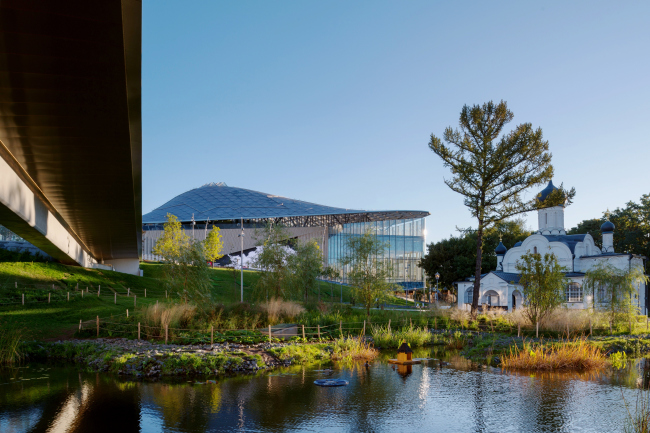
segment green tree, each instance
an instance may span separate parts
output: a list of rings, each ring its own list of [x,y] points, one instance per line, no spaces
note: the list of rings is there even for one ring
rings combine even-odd
[[[210,298],[211,281],[210,276],[210,269],[207,264],[205,242],[194,242],[184,232],[181,224],[176,216],[167,213],[167,220],[164,225],[163,233],[154,246],[153,253],[161,256],[165,265],[163,269],[163,276],[166,286],[172,293],[176,293],[184,302],[195,301],[198,306],[204,306],[206,301]]]
[[[388,281],[392,274],[392,270],[386,262],[377,258],[382,256],[388,244],[380,241],[369,229],[365,234],[358,236],[352,236],[347,239],[346,246],[348,253],[341,261],[342,266],[349,266],[347,277],[355,298],[365,307],[368,318],[370,309],[375,303],[384,301],[394,285]]]
[[[524,201],[523,194],[527,189],[550,181],[553,174],[548,142],[544,140],[541,128],[534,129],[530,123],[520,124],[508,133],[502,135],[503,129],[514,117],[504,101],[496,104],[491,101],[482,105],[464,106],[460,114],[459,129],[446,128],[443,135],[446,145],[437,137],[431,134],[429,148],[442,159],[445,166],[451,168],[452,178],[444,180],[448,187],[464,196],[464,203],[477,220],[476,259],[474,272],[475,282],[471,314],[475,315],[478,307],[484,231],[489,227],[512,216],[536,209],[538,204],[535,199]],[[576,191],[561,191],[545,199],[545,205],[562,204],[566,199],[569,203]]]
[[[639,311],[634,297],[641,283],[648,284],[648,278],[644,275],[642,266],[633,266],[628,269],[619,269],[608,263],[599,263],[586,272],[583,282],[585,290],[592,295],[594,307],[607,311],[611,324],[616,324],[628,319]]]
[[[222,254],[223,246],[222,238],[218,227],[214,227],[210,232],[206,238],[204,242],[206,257],[208,261],[213,262],[220,259],[224,255]]]
[[[161,257],[163,261],[169,263],[177,261],[182,254],[184,249],[190,245],[192,239],[183,231],[181,223],[176,216],[168,213],[167,216],[167,220],[164,224],[163,233],[161,237],[156,242],[152,250],[153,253]]]
[[[439,284],[441,288],[454,291],[454,282],[464,280],[473,274],[476,261],[476,245],[477,231],[471,230],[465,230],[458,236],[451,236],[438,242],[432,242],[427,247],[427,254],[417,263],[425,272],[429,281],[434,282],[436,271],[440,274]],[[506,247],[510,248],[517,242],[522,241],[532,233],[526,228],[524,219],[516,219],[499,222],[485,230],[483,243],[485,251],[481,265],[482,274],[496,269],[497,259],[494,251],[501,240]]]
[[[318,299],[320,302],[320,286],[317,279],[322,275],[323,269],[323,259],[322,252],[318,244],[314,239],[309,241],[298,243],[295,250],[295,254],[288,257],[290,271],[292,276],[292,283],[295,288],[294,293],[302,293],[304,301],[306,301],[310,292],[313,293],[318,289]]]
[[[576,227],[570,229],[567,234],[571,235],[578,234],[590,234],[594,240],[595,245],[599,248],[602,248],[602,238],[600,228],[605,221],[604,219],[590,219],[581,221]]]
[[[334,280],[340,277],[340,275],[339,271],[335,268],[331,266],[326,266],[323,270],[322,275],[326,277],[330,282],[331,295],[331,299],[333,302],[333,280]],[[341,295],[341,303],[342,301],[342,293]]]
[[[260,230],[255,230],[255,236],[261,248],[258,248],[257,254],[253,266],[261,270],[259,278],[256,285],[256,295],[259,299],[280,298],[288,298],[292,297],[290,292],[292,288],[291,279],[292,279],[291,270],[289,264],[289,258],[292,253],[288,245],[289,234],[283,225],[274,223],[270,221]]]
[[[554,254],[548,252],[543,255],[536,253],[523,254],[515,267],[521,274],[519,283],[522,287],[525,308],[524,313],[533,325],[543,321],[553,310],[565,302],[565,291],[569,281],[565,275],[566,269],[560,266]]]

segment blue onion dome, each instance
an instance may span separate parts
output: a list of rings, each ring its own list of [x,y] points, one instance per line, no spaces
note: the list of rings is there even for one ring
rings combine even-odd
[[[559,189],[553,185],[552,180],[551,180],[547,186],[541,191],[537,194],[537,201],[541,203],[542,202],[554,191]]]
[[[496,255],[500,256],[501,255],[505,255],[507,251],[507,249],[501,241],[500,241],[499,245],[496,247],[495,251]]]
[[[607,221],[601,225],[600,229],[602,233],[606,233],[613,232],[615,228],[614,224],[612,222],[608,221]]]
[[[522,245],[522,241],[519,241],[515,243],[514,246],[514,247],[518,247]]]

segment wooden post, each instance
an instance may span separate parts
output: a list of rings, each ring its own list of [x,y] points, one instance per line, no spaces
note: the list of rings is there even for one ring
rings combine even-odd
[[[390,333],[391,329],[391,319],[389,319],[388,326],[388,330]]]
[[[567,322],[567,339],[571,338],[570,337],[570,332],[569,325]]]
[[[67,300],[69,303],[69,292],[67,292]]]
[[[130,296],[130,288],[127,288],[127,296]]]
[[[271,326],[269,323],[268,327],[269,337],[269,342],[272,342],[272,337]],[[304,330],[304,326],[303,324],[303,328]]]
[[[306,340],[305,329],[304,323],[302,326],[302,336],[303,340]]]
[[[592,334],[592,319],[590,315],[589,320],[589,327],[590,331],[589,336],[593,335]]]
[[[518,337],[522,336],[520,335],[521,333],[521,325],[519,322],[518,327],[518,333],[517,337]]]
[[[166,324],[165,327],[165,344],[168,344],[168,324]]]
[[[82,321],[80,318],[79,327],[79,332],[81,332],[82,326]]]
[[[411,329],[412,327],[412,320],[413,319],[409,318],[410,324]],[[364,322],[364,332],[365,330],[365,320]]]
[[[129,315],[129,311],[130,310],[126,309],[126,316],[128,319]]]
[[[52,284],[52,290],[54,290],[54,284]]]
[[[612,335],[613,331],[612,333],[612,322],[610,319],[609,327],[610,331],[610,335]]]
[[[98,296],[100,296],[101,286],[102,285],[98,285]]]
[[[25,301],[25,295],[23,292],[22,297],[22,304],[24,307]]]
[[[140,333],[141,335],[140,331],[141,329],[140,322],[138,322],[138,340],[140,340]]]
[[[321,338],[320,329],[320,325],[317,325],[317,329],[318,337],[319,341]]]
[[[82,292],[82,299],[84,296],[84,291],[82,290],[81,294]]]
[[[116,296],[117,296],[115,291],[114,296],[114,304],[116,304]]]
[[[144,297],[146,298],[147,297],[146,294],[146,287],[144,290]]]
[[[366,325],[366,321],[364,319],[363,325],[362,336],[365,336]]]
[[[646,324],[646,330],[648,330],[650,319],[649,317],[647,317]]]
[[[15,287],[17,290],[17,281],[15,281]]]
[[[137,297],[138,296],[134,295],[134,308],[136,307],[137,303]]]
[[[96,321],[97,333],[97,337],[99,337],[99,319],[98,315]]]
[[[211,345],[215,344],[214,343],[214,327],[215,326],[211,325]]]
[[[166,297],[167,298],[168,298],[168,294],[167,290],[165,291]]]
[[[48,305],[51,301],[51,293],[48,293]]]
[[[539,338],[539,323],[537,320],[536,325],[536,338]]]
[[[434,317],[434,329],[437,330],[437,317]]]
[[[340,332],[340,336],[343,337],[342,330],[342,321],[340,321],[340,325],[339,328]]]
[[[630,334],[631,336],[633,332],[632,321],[633,320],[629,319],[629,324]]]

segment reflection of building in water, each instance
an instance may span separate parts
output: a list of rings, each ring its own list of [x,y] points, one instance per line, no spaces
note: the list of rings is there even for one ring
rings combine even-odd
[[[598,248],[590,234],[567,235],[564,226],[564,205],[560,206],[543,207],[538,210],[538,231],[509,249],[500,242],[495,251],[497,258],[497,269],[481,276],[479,302],[480,306],[511,311],[521,306],[523,301],[522,288],[519,284],[520,275],[516,268],[518,262],[525,253],[543,253],[549,252],[556,256],[558,263],[567,270],[565,275],[570,281],[565,290],[566,307],[573,309],[588,309],[593,303],[598,304],[606,303],[604,292],[596,293],[596,298],[583,292],[583,280],[586,272],[599,264],[609,264],[621,270],[627,270],[631,268],[643,268],[646,257],[628,253],[615,252],[613,243],[614,225],[608,221],[601,225],[602,249]],[[458,283],[458,308],[469,309],[472,303],[474,283],[473,277]],[[643,314],[647,314],[646,285],[640,282],[634,297],[634,302]],[[537,195],[537,199],[542,205],[549,194],[558,189],[551,183]]]
[[[407,365],[399,364],[397,366],[397,371],[400,376],[404,379],[405,379],[412,374],[412,365],[408,364]]]

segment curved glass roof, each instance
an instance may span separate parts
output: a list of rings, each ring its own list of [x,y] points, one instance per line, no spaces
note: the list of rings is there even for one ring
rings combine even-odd
[[[322,225],[327,224],[320,218],[312,218],[328,216],[333,218],[332,223],[342,224],[352,222],[389,220],[426,217],[430,213],[425,211],[372,211],[336,208],[240,188],[230,187],[223,183],[210,183],[181,194],[166,203],[143,216],[143,224],[157,224],[165,222],[167,213],[177,216],[181,222],[202,221],[238,220],[242,218],[247,220],[254,219],[292,219],[297,218],[303,221],[302,225]]]

